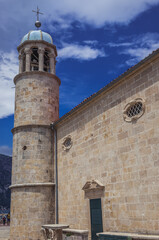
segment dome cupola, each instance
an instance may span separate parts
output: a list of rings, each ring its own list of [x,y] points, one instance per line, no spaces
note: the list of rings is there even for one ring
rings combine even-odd
[[[53,74],[55,74],[55,68],[57,52],[56,47],[53,43],[53,40],[51,36],[47,33],[38,29],[34,30],[28,32],[22,39],[20,44],[18,48],[17,47],[19,54],[19,73],[34,71],[47,72]],[[39,20],[39,14],[44,14],[40,12],[38,7],[37,6],[37,11],[32,10],[37,14],[37,19],[34,25],[38,28],[41,26],[41,22]]]
[[[21,44],[25,42],[26,41],[30,41],[28,40],[33,41],[42,40],[51,44],[53,44],[53,41],[51,36],[49,36],[51,35],[47,33],[40,30],[34,30],[32,31],[31,31],[24,36],[21,41]]]

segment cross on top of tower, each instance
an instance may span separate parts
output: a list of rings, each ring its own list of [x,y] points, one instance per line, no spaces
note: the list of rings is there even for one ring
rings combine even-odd
[[[32,12],[35,12],[37,16],[37,19],[35,23],[35,25],[38,29],[41,25],[41,22],[39,20],[39,14],[44,14],[39,11],[40,10],[37,5],[37,10],[35,11],[36,10],[32,10]]]

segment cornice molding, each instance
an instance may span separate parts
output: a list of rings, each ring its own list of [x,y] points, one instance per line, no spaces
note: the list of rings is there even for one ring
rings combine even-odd
[[[10,186],[9,188],[11,189],[15,188],[30,187],[34,187],[39,186],[46,187],[44,186],[48,187],[52,187],[55,186],[55,183],[47,182],[49,183],[30,183],[16,184]]]
[[[42,71],[27,71],[29,72],[25,72],[17,74],[14,78],[14,84],[16,85],[17,80],[22,77],[28,76],[39,75],[47,76],[54,79],[58,82],[59,85],[61,85],[61,80],[54,74]]]
[[[57,57],[57,50],[55,45],[47,42],[43,40],[27,40],[21,44],[17,47],[18,52],[19,51],[23,48],[28,45],[41,44],[42,44],[53,49],[54,49],[56,55]]]
[[[13,128],[11,131],[13,133],[18,130],[24,129],[25,128],[29,128],[34,127],[32,128],[37,128],[41,127],[51,129],[51,125],[44,125],[40,124],[42,125],[38,124],[29,124],[27,125],[21,125]]]

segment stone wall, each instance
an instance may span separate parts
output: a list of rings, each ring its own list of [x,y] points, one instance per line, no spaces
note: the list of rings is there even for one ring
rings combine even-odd
[[[24,187],[12,189],[11,200],[11,225],[10,240],[28,240],[32,239],[39,240],[43,239],[40,231],[42,225],[46,224],[50,224],[54,222],[55,215],[55,211],[54,204],[55,206],[54,189],[52,186],[36,186],[31,187]]]
[[[12,185],[16,184],[31,183],[39,183],[52,182],[54,179],[54,173],[53,168],[54,164],[53,155],[53,133],[49,127],[35,126],[24,126],[14,130],[13,139],[13,152],[12,175]]]
[[[50,125],[52,122],[57,120],[59,116],[59,88],[60,80],[54,75],[49,73],[34,71],[36,72],[25,72],[20,74],[15,77],[16,88],[15,93],[15,100],[16,98],[15,104],[14,127],[21,125],[36,124],[46,124]]]
[[[11,215],[10,240],[41,240],[41,226],[45,224],[50,224],[55,222],[55,194],[54,171],[54,152],[53,145],[54,147],[53,133],[50,126],[51,123],[59,118],[59,88],[60,80],[54,75],[49,73],[36,71],[37,72],[25,72],[17,75],[14,80],[16,86],[15,99],[15,114],[13,134],[13,150],[12,173],[11,198]]]
[[[84,107],[79,110],[68,119],[63,121],[57,125],[58,141],[58,150],[59,206],[59,222],[69,224],[71,228],[91,230],[90,223],[89,199],[85,198],[84,192],[82,189],[86,182],[95,179],[101,182],[105,187],[104,194],[101,198],[102,202],[103,231],[112,231],[146,233],[159,234],[159,190],[158,186],[159,182],[159,106],[159,62],[158,59],[140,68],[140,70],[133,73],[117,84],[97,97]],[[145,112],[140,118],[132,122],[126,122],[123,117],[123,111],[127,103],[137,98],[142,98],[145,102]],[[64,140],[68,135],[72,138],[72,147],[68,150],[62,147]]]
[[[54,164],[53,155],[53,135],[52,131],[49,127],[35,126],[22,126],[14,129],[13,140],[13,152],[12,175],[12,182],[11,207],[11,240],[40,239],[40,231],[42,224],[55,223],[55,207],[54,174],[53,168]]]

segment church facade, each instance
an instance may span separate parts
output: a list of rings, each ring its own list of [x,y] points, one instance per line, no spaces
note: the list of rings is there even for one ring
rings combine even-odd
[[[37,240],[42,239],[40,232],[41,225],[55,223],[65,223],[74,229],[89,230],[89,236],[96,240],[96,234],[100,232],[122,232],[152,235],[159,235],[159,136],[159,50],[156,51],[139,63],[63,116],[59,119],[59,93],[60,79],[56,76],[55,67],[57,52],[50,35],[38,30],[29,32],[23,39],[18,49],[19,53],[19,74],[13,79],[16,87],[15,104],[15,116],[13,134],[13,158],[11,196],[11,231],[10,240]]]
[[[86,229],[90,230],[94,228],[100,231],[102,227],[93,225],[98,225],[99,209],[93,212],[91,208],[92,201],[96,204],[96,198],[101,202],[101,209],[103,232],[125,232],[145,234],[159,234],[159,191],[158,187],[159,179],[159,107],[159,51],[157,51],[132,68],[101,90],[86,100],[55,123],[57,130],[58,162],[59,192],[59,218],[60,222],[68,222],[73,228]],[[68,149],[67,139],[70,140]]]

